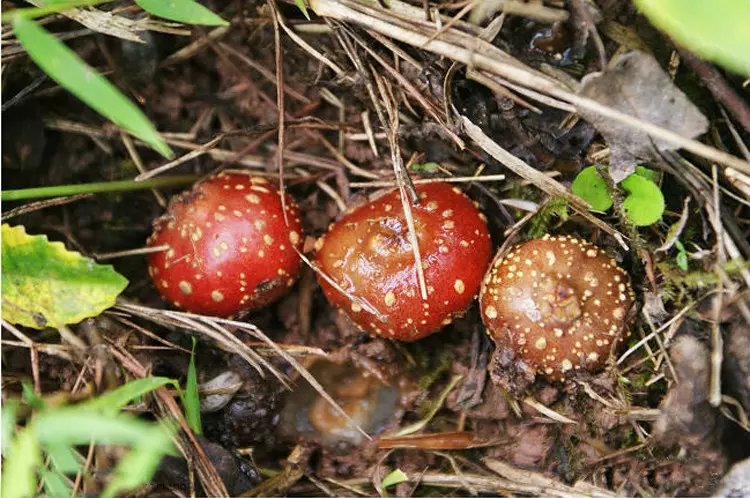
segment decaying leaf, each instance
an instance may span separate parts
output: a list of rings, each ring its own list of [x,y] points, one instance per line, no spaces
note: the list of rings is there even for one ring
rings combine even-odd
[[[79,322],[85,318],[98,315],[103,310],[113,305],[117,296],[129,282],[109,265],[100,265],[76,252],[66,250],[61,242],[49,242],[46,236],[27,235],[23,226],[12,227],[2,224],[2,317],[10,322],[38,329]]]
[[[688,138],[693,138],[707,131],[708,121],[700,111],[672,81],[653,56],[642,52],[634,51],[621,56],[605,72],[588,75],[583,80],[580,94],[603,104],[641,119],[660,126]],[[646,133],[600,116],[584,109],[579,109],[579,113],[597,128],[609,144],[611,152],[609,172],[614,182],[619,182],[635,171],[636,164],[640,161],[652,159],[658,151],[671,150],[672,146],[665,142],[651,137]]]
[[[750,497],[750,458],[748,458],[736,463],[724,477],[713,496],[717,498],[746,498]]]
[[[678,381],[673,384],[660,406],[661,413],[654,424],[653,432],[656,439],[665,444],[677,444],[698,446],[706,443],[715,427],[717,419],[717,412],[708,402],[709,393],[710,357],[708,348],[696,338],[686,334],[678,337],[671,348],[670,355]]]

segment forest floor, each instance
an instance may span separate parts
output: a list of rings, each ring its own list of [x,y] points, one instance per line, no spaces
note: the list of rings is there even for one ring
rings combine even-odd
[[[486,333],[476,304],[460,319],[425,340],[403,344],[363,334],[325,300],[312,270],[305,266],[293,290],[270,307],[235,319],[254,327],[221,326],[221,334],[204,322],[176,319],[151,283],[143,254],[118,254],[143,246],[173,189],[77,196],[46,203],[4,203],[3,221],[43,234],[101,262],[111,264],[131,282],[113,309],[70,328],[82,344],[66,343],[55,330],[16,330],[36,345],[32,348],[3,328],[3,398],[20,392],[23,379],[31,379],[39,393],[85,398],[145,373],[185,379],[193,337],[198,337],[197,370],[205,393],[225,396],[203,416],[204,435],[182,446],[192,470],[202,458],[208,463],[193,481],[181,459],[166,460],[147,492],[159,496],[218,489],[209,476],[217,472],[230,495],[441,495],[668,496],[712,494],[732,465],[750,456],[750,242],[750,193],[718,152],[748,158],[748,86],[676,47],[638,14],[630,2],[621,0],[529,2],[519,13],[470,11],[471,2],[430,2],[430,6],[326,0],[313,1],[308,21],[292,2],[203,2],[232,23],[227,28],[193,28],[182,34],[144,32],[144,45],[92,33],[61,17],[47,28],[69,36],[69,45],[139,103],[180,158],[160,174],[203,176],[222,169],[246,169],[275,180],[283,170],[285,188],[299,203],[310,256],[314,242],[345,210],[404,180],[451,177],[484,211],[497,251],[545,233],[577,235],[606,249],[629,273],[637,299],[628,338],[602,373],[577,375],[563,384],[538,379],[522,396],[512,396],[492,381],[489,371],[494,345]],[[33,84],[34,88],[3,111],[3,190],[127,179],[170,162],[120,132],[48,79],[21,53],[4,54],[3,103]],[[568,190],[582,167],[609,164],[610,180],[627,176],[634,160],[652,170],[667,203],[660,222],[637,228],[628,221],[619,190],[613,210],[590,213]],[[339,401],[344,380],[367,383],[374,409],[367,417],[368,439],[354,430],[342,438],[322,435],[297,415],[316,406],[318,393],[299,374],[306,369]],[[709,152],[687,137],[679,147],[641,133],[638,123],[611,117],[610,110],[693,133]],[[149,398],[138,407],[144,417],[164,415],[163,399]],[[690,101],[677,109],[664,104],[664,94]],[[258,371],[249,360],[256,354],[269,363]],[[242,355],[225,333],[243,341]],[[97,453],[98,469],[105,468],[107,457]],[[591,83],[605,68],[605,84]],[[725,86],[707,86],[718,77]]]

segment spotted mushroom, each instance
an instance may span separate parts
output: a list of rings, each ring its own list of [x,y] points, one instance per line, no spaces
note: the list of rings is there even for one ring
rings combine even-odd
[[[338,289],[323,278],[318,278],[328,300],[347,314],[355,324],[371,334],[406,341],[417,340],[439,330],[465,311],[477,294],[491,255],[491,243],[485,219],[474,203],[458,188],[440,182],[417,186],[419,203],[411,207],[422,265],[427,299],[422,296],[415,257],[399,192],[394,191],[352,211],[331,226],[329,232],[316,243],[318,268],[338,285]]]
[[[149,247],[164,246],[165,250],[149,254],[148,271],[161,295],[175,306],[190,312],[219,316],[228,316],[262,307],[283,295],[296,279],[301,260],[294,248],[301,249],[302,230],[296,204],[287,194],[282,208],[280,189],[264,178],[241,172],[221,172],[198,183],[192,189],[177,196],[170,201],[166,214],[154,222],[154,230],[147,243]]]
[[[481,315],[488,332],[498,345],[492,371],[494,380],[512,391],[523,390],[538,375],[548,379],[561,381],[578,371],[596,372],[602,368],[627,331],[628,317],[635,298],[628,277],[616,261],[595,245],[576,237],[546,235],[542,238],[528,241],[513,248],[505,255],[496,259],[485,277],[480,296]]]

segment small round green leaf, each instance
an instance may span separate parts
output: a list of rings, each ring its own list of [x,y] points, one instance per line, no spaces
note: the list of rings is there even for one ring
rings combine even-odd
[[[577,176],[573,182],[571,188],[572,192],[583,199],[590,204],[592,210],[604,212],[611,208],[613,202],[607,185],[603,178],[598,173],[596,166],[590,166],[583,169]]]
[[[655,183],[658,181],[659,176],[658,172],[645,167],[640,165],[635,167],[635,174],[639,175]]]
[[[10,322],[38,329],[61,326],[65,324],[77,323],[85,318],[95,316],[114,304],[116,298],[128,284],[127,280],[109,265],[100,265],[76,252],[66,250],[61,242],[49,242],[46,236],[27,235],[23,226],[12,227],[2,224],[2,317]]]
[[[637,226],[648,226],[658,221],[661,217],[664,211],[665,205],[663,194],[657,185],[650,180],[637,174],[632,174],[622,181],[620,185],[629,195],[623,200],[623,206],[626,215],[630,222]]]

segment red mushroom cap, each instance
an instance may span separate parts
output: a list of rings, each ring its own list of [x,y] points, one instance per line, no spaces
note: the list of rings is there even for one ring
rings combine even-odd
[[[416,187],[421,201],[411,209],[418,239],[428,297],[427,301],[422,301],[412,246],[399,192],[394,191],[351,212],[330,227],[329,231],[316,245],[318,267],[353,297],[353,301],[319,277],[322,288],[329,301],[347,313],[358,326],[373,334],[405,341],[417,340],[436,331],[464,312],[476,295],[491,255],[491,243],[484,216],[461,190],[444,183],[431,183]]]
[[[592,372],[601,369],[621,339],[634,298],[627,274],[614,260],[593,244],[575,237],[546,235],[542,238],[529,241],[513,248],[503,257],[496,260],[486,275],[480,297],[482,317],[488,332],[503,350],[513,352],[517,358],[550,380],[562,380],[572,372],[582,369]]]
[[[149,254],[149,273],[161,295],[175,306],[190,312],[218,316],[230,316],[242,311],[257,309],[280,297],[294,283],[301,261],[294,248],[302,248],[302,230],[296,205],[289,195],[284,198],[289,226],[285,224],[279,189],[265,179],[240,172],[222,172],[197,183],[191,190],[171,199],[166,214],[154,222],[154,231],[147,243],[149,247],[165,245],[169,250]]]

